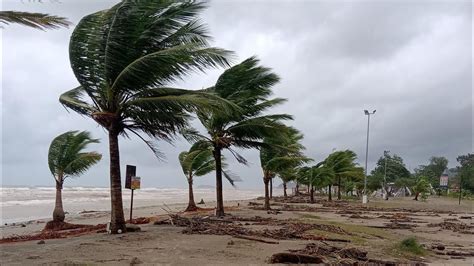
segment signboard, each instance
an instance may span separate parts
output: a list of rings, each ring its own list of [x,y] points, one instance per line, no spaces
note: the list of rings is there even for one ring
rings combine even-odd
[[[449,177],[446,175],[442,175],[440,178],[440,187],[446,187],[444,188],[448,187],[448,183]]]
[[[131,187],[132,176],[133,178],[136,174],[136,166],[130,165],[126,165],[126,173],[125,188],[129,189],[133,189]]]
[[[141,182],[141,178],[140,177],[136,177],[135,176],[131,177],[131,188],[132,190],[139,189],[140,189]]]

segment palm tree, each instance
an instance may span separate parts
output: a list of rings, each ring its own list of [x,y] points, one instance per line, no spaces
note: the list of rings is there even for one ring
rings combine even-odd
[[[331,168],[334,173],[335,178],[337,179],[338,189],[338,199],[341,200],[341,184],[342,186],[341,179],[343,178],[356,177],[358,178],[363,177],[363,168],[358,166],[356,162],[357,156],[353,151],[349,150],[343,151],[336,151],[331,154],[326,158],[325,163],[327,167]],[[329,195],[331,195],[331,191],[329,191]]]
[[[99,162],[102,156],[96,152],[85,152],[84,150],[88,144],[94,143],[98,143],[99,139],[92,139],[89,132],[85,131],[69,131],[56,137],[50,144],[48,156],[48,162],[49,168],[56,182],[56,198],[55,207],[53,213],[53,222],[63,222],[65,218],[62,201],[62,191],[64,180],[69,177],[75,177],[80,175],[87,171],[90,167]]]
[[[213,147],[213,154],[216,161],[216,194],[217,200],[216,216],[224,216],[222,185],[222,149],[228,149],[239,163],[247,164],[247,160],[236,152],[232,147],[247,148],[260,148],[267,145],[263,142],[264,137],[276,136],[285,126],[279,121],[291,119],[291,115],[283,114],[263,115],[269,108],[286,101],[280,98],[267,99],[272,94],[271,87],[279,81],[278,76],[269,69],[258,65],[258,61],[254,56],[243,61],[243,62],[228,69],[219,77],[215,85],[207,90],[215,93],[219,96],[235,104],[242,109],[239,113],[228,114],[221,112],[198,112],[198,117],[209,136],[202,135],[190,129],[182,134],[189,140],[207,142]]]
[[[66,18],[47,14],[40,13],[36,13],[13,11],[0,11],[0,24],[8,25],[12,23],[18,24],[42,30],[50,29],[54,29],[62,27],[68,28],[71,24]]]
[[[288,174],[289,170],[297,167],[308,160],[310,160],[302,155],[302,150],[304,150],[304,146],[299,142],[303,139],[303,135],[297,130],[291,127],[287,127],[283,130],[280,130],[278,135],[265,138],[264,142],[267,146],[260,149],[260,159],[263,172],[263,179],[265,186],[265,201],[264,208],[268,210],[270,209],[270,205],[269,184],[274,177],[278,174]]]
[[[314,203],[314,192],[315,188],[318,189],[327,186],[332,183],[334,177],[334,173],[333,169],[327,166],[325,161],[320,162],[314,166],[310,167],[302,167],[299,169],[299,173],[298,177],[300,182],[306,185],[310,188],[310,199],[311,203]]]
[[[189,194],[189,199],[188,206],[185,211],[194,211],[198,209],[196,205],[194,200],[193,187],[193,180],[195,176],[202,176],[207,174],[215,170],[215,161],[213,157],[212,148],[211,146],[207,145],[207,143],[197,142],[191,147],[189,151],[184,151],[179,154],[179,159],[183,172],[186,177],[188,182]],[[224,175],[228,180],[234,187],[234,182],[238,180],[238,178],[227,171],[223,171]]]
[[[147,1],[123,0],[111,8],[91,14],[83,18],[76,27],[71,37],[69,50],[72,70],[81,85],[60,95],[60,102],[65,106],[83,115],[93,119],[108,132],[110,160],[111,216],[110,233],[125,232],[120,175],[120,163],[118,135],[129,137],[130,132],[142,139],[159,157],[159,153],[153,142],[145,139],[142,132],[153,140],[161,139],[172,141],[176,133],[186,127],[190,116],[188,112],[203,108],[220,106],[227,107],[220,98],[203,91],[192,91],[168,87],[170,83],[191,72],[202,71],[209,67],[228,66],[227,58],[231,53],[224,50],[208,46],[209,36],[205,26],[196,18],[206,5],[202,2],[184,1],[177,2],[153,0]]]

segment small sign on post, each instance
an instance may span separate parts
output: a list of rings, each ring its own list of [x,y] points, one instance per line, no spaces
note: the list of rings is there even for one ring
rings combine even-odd
[[[130,221],[132,221],[133,206],[133,202],[134,190],[136,189],[140,189],[140,177],[136,177],[136,166],[130,165],[126,165],[126,173],[125,188],[130,189],[131,189],[131,194],[130,213]]]

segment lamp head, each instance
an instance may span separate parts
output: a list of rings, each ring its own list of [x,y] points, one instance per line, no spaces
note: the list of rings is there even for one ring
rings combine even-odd
[[[369,115],[369,114],[368,110],[364,110],[365,115]]]

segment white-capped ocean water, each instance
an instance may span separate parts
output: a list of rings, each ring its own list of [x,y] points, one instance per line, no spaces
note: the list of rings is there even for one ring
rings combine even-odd
[[[20,222],[51,217],[55,201],[55,187],[0,187],[0,195],[1,199],[0,206],[0,225],[7,223]],[[82,211],[110,211],[110,192],[109,188],[80,187],[64,187],[62,193],[64,210],[70,214],[77,214]],[[188,190],[181,188],[145,188],[134,191],[134,207],[157,206],[165,204],[182,203],[186,203],[188,199]],[[231,189],[224,189],[224,200],[237,200],[250,199],[262,196],[262,191],[257,190]],[[215,201],[215,189],[211,188],[194,188],[194,195],[196,202],[202,199],[206,202]],[[128,208],[130,204],[130,190],[122,189],[123,194],[124,208]]]

